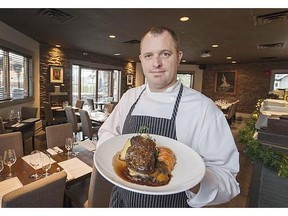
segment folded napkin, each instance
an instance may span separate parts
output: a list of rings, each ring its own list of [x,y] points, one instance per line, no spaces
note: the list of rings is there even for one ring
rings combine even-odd
[[[24,123],[15,123],[17,124],[13,124],[12,127],[20,127],[24,125]]]
[[[25,155],[27,156],[23,156],[22,159],[34,169],[35,169],[30,163],[30,155]],[[51,164],[56,163],[56,161],[51,158]],[[42,152],[40,152],[41,156],[41,157],[45,157],[44,153]],[[44,165],[45,165],[47,164],[43,164],[41,163],[40,167],[38,169],[42,167]]]
[[[64,151],[62,149],[57,146],[53,147],[53,150],[58,153],[62,153]]]
[[[0,182],[0,207],[2,207],[2,197],[6,194],[10,192],[23,186],[22,184],[17,177],[13,177],[13,178],[5,180]]]
[[[57,164],[62,167],[67,173],[67,179],[69,180],[78,178],[84,175],[92,172],[92,168],[85,163],[80,160],[81,159],[75,158],[70,159],[59,163]]]
[[[50,148],[46,150],[50,155],[56,155],[57,153],[57,152]]]
[[[97,142],[93,143],[95,142],[88,139],[85,140],[80,142],[79,145],[85,148],[90,151],[95,151]]]

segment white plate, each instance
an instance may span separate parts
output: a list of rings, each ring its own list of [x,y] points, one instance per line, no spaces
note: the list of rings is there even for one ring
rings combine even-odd
[[[127,139],[137,134],[124,134],[126,135],[117,136],[110,139],[97,146],[96,152],[94,158],[94,162],[97,169],[107,180],[120,187],[136,192],[147,194],[161,195],[170,194],[181,192],[191,188],[200,182],[204,175],[205,171],[205,167],[204,163],[202,159],[194,150],[187,146],[175,140],[166,137],[155,135],[150,135],[155,139],[158,146],[165,146],[171,149],[174,153],[176,155],[177,161],[173,171],[172,172],[172,177],[168,185],[161,186],[157,186],[157,187],[141,185],[129,182],[123,179],[116,174],[112,165],[112,159],[114,155],[122,149]]]

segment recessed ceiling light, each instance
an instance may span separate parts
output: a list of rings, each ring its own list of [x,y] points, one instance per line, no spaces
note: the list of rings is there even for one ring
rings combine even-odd
[[[87,52],[83,52],[83,55],[87,56],[89,54]]]
[[[217,44],[213,44],[212,47],[214,48],[218,48],[220,46]]]
[[[116,38],[116,36],[114,35],[109,35],[110,38]]]
[[[122,54],[120,53],[115,53],[112,55],[119,56]]]
[[[230,62],[233,64],[234,64],[237,62],[235,61]]]
[[[226,59],[232,59],[232,57],[228,56],[227,55]]]
[[[184,22],[189,20],[189,17],[182,17],[181,16],[180,21]]]
[[[59,48],[62,46],[58,44],[54,45]]]
[[[185,58],[184,60],[183,58],[182,62],[186,62]]]

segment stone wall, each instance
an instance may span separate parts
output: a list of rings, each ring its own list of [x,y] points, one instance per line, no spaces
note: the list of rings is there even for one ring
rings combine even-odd
[[[271,74],[271,70],[282,69],[288,69],[288,61],[281,61],[279,62],[250,63],[236,64],[211,65],[206,67],[203,73],[203,80],[202,91],[205,95],[214,100],[225,99],[232,102],[237,100],[241,100],[240,101],[237,112],[248,113],[252,113],[259,98],[266,98],[270,88]],[[215,93],[214,89],[215,85],[215,77],[217,72],[226,71],[230,70],[238,70],[238,76],[236,90],[236,94],[227,94]]]
[[[42,107],[44,101],[49,101],[49,93],[55,91],[55,86],[60,86],[60,92],[68,92],[67,99],[71,103],[71,75],[72,65],[71,61],[79,61],[97,63],[103,65],[111,65],[122,68],[121,85],[121,91],[122,89],[121,96],[128,88],[126,84],[127,74],[135,74],[136,64],[120,60],[120,59],[102,55],[90,53],[88,54],[84,54],[80,51],[62,48],[57,48],[53,46],[45,44],[40,44],[40,106]],[[53,83],[50,82],[50,74],[49,69],[51,65],[59,66],[63,66],[64,70],[63,84]]]

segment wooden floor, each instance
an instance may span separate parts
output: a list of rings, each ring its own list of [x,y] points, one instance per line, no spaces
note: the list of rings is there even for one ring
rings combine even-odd
[[[209,206],[209,207],[220,208],[243,208],[247,207],[249,199],[248,194],[249,196],[249,191],[252,173],[252,165],[251,161],[248,157],[244,155],[243,151],[243,147],[241,144],[237,143],[237,139],[235,139],[237,146],[240,154],[240,171],[237,177],[238,183],[239,181],[240,189],[241,191],[239,195],[230,201],[230,202],[218,205],[213,206]],[[46,150],[46,141],[45,132],[41,129],[37,134],[35,140],[35,149],[44,150]],[[237,137],[238,132],[246,126],[246,121],[249,120],[244,118],[240,121],[236,121],[231,127],[232,132],[234,137],[235,138]],[[32,152],[32,148],[31,139],[26,142],[25,150],[25,154],[30,154],[31,150]]]

